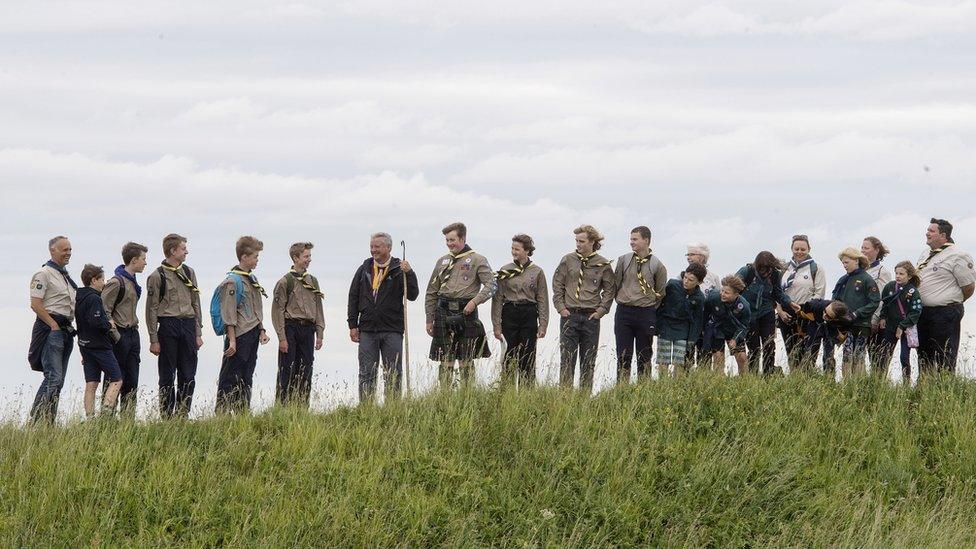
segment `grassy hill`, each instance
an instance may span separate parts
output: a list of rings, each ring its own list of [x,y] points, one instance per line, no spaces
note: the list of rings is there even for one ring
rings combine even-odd
[[[517,393],[483,389],[427,397],[377,408],[341,409],[323,416],[279,408],[257,416],[140,424],[105,421],[30,430],[0,426],[0,542],[3,546],[88,545],[272,546],[429,545],[791,545],[975,545],[976,536],[976,385],[958,380],[933,380],[914,390],[895,388],[869,380],[839,385],[798,376],[782,379],[723,379],[706,374],[609,391],[591,399],[553,389]]]

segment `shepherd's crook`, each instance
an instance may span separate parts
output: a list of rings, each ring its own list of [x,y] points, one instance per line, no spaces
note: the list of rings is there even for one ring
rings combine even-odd
[[[408,290],[407,273],[402,271],[403,281],[403,298],[402,296],[403,308],[404,336],[404,357],[406,385],[406,392],[408,399],[411,395],[410,369],[409,362],[409,355],[408,315],[407,311],[408,299],[407,294]],[[401,240],[402,254],[402,259],[406,260],[405,241]]]

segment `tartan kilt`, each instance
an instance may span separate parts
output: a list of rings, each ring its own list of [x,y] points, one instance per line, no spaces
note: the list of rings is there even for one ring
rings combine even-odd
[[[429,355],[429,359],[437,361],[472,360],[479,358],[487,358],[491,356],[487,343],[486,332],[482,322],[478,318],[478,312],[477,308],[471,315],[464,315],[460,312],[466,302],[457,301],[439,300],[434,317],[433,333]],[[454,326],[449,325],[448,318],[460,314],[463,318],[463,323]],[[449,310],[457,307],[457,311]]]

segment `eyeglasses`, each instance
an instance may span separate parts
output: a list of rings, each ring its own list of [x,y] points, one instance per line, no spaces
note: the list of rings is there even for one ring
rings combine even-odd
[[[792,241],[803,241],[809,243],[808,236],[803,234],[797,234],[799,235],[795,235],[792,237]]]

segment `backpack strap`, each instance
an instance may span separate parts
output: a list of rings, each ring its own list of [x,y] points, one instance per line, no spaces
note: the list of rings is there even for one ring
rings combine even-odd
[[[161,302],[166,292],[167,286],[167,281],[165,273],[165,269],[161,266],[156,269],[160,276],[159,290],[158,295],[158,300]]]
[[[114,301],[112,309],[115,310],[124,298],[125,292],[125,282],[123,278],[119,275],[115,275],[111,278],[118,280],[119,284],[119,289]]]
[[[294,276],[290,271],[286,276],[286,300],[283,309],[286,308],[295,289],[296,285],[296,281]]]

